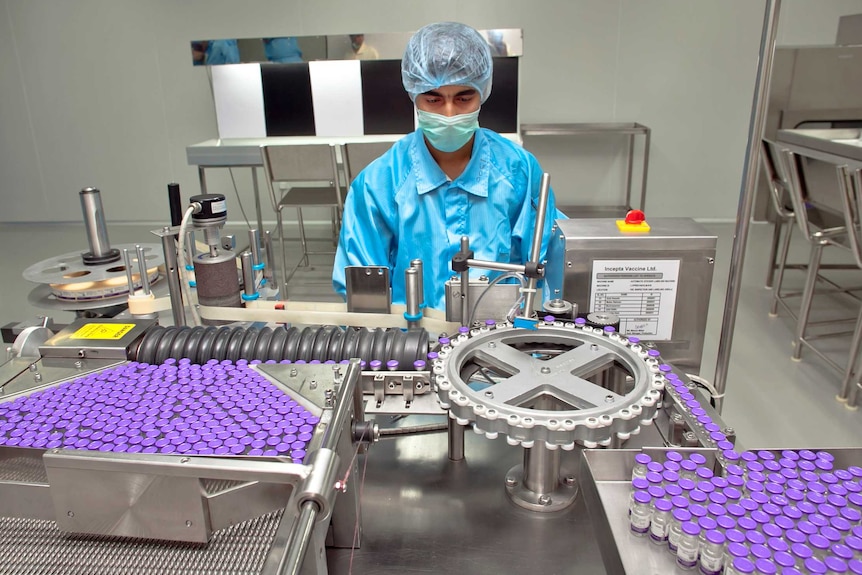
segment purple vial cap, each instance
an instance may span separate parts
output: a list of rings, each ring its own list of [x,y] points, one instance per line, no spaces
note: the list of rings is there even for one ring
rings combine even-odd
[[[666,471],[670,471],[679,472],[680,468],[680,464],[677,462],[668,460],[663,463],[663,466]]]
[[[650,503],[651,499],[652,499],[649,493],[645,491],[636,491],[634,494],[634,498],[635,502],[642,504],[646,504]]]
[[[807,535],[817,534],[818,530],[817,527],[810,521],[806,520],[802,520],[797,523],[797,529]]]
[[[664,487],[667,495],[672,497],[676,496],[680,496],[683,492],[682,488],[676,484],[672,483],[668,484]]]
[[[769,497],[765,494],[761,492],[755,492],[751,494],[750,498],[754,501],[759,505],[764,505],[769,502]]]
[[[555,317],[551,315],[547,315],[542,319],[547,323],[552,323],[555,321]]]
[[[804,449],[797,452],[801,459],[812,461],[817,459],[817,455],[811,450]]]
[[[423,360],[417,360],[413,362],[414,371],[415,370],[420,371],[424,370],[426,366],[426,362]]]
[[[753,544],[750,550],[751,554],[757,559],[768,559],[772,556],[772,551],[766,545],[762,544]]]
[[[704,467],[699,467],[696,471],[696,475],[700,478],[705,480],[709,480],[713,477],[713,473],[711,470]]]
[[[695,489],[696,485],[694,481],[690,479],[686,478],[681,478],[677,484],[685,491],[690,491]]]
[[[706,507],[698,503],[691,503],[688,509],[692,516],[698,518],[706,516],[708,512],[707,511]]]
[[[765,485],[765,491],[771,495],[783,494],[784,490],[781,485],[773,482],[767,482]]]
[[[786,569],[794,567],[795,560],[791,554],[786,551],[776,551],[773,556],[773,560],[777,566],[782,568],[782,574],[787,573]]]
[[[728,554],[734,557],[746,557],[748,554],[748,548],[744,545],[740,543],[736,542],[732,542],[727,545],[727,550]]]
[[[586,319],[584,318],[579,318],[581,317],[577,318],[576,318],[574,322],[577,325],[582,326],[586,324]]]
[[[827,525],[820,528],[820,534],[827,539],[833,544],[841,541],[842,537],[841,533],[833,527]]]
[[[747,558],[743,557],[735,557],[732,564],[734,570],[738,573],[743,574],[749,574],[754,572],[755,568],[755,564]]]
[[[842,518],[853,524],[856,524],[862,521],[862,513],[855,509],[849,507],[845,507],[840,509],[840,514]]]
[[[732,503],[727,505],[726,509],[729,514],[733,516],[738,517],[744,516],[746,512],[744,508],[740,504]]]
[[[862,575],[862,560],[854,559],[848,562],[848,567],[849,571],[855,575]]]
[[[391,359],[386,362],[387,368],[393,369],[396,368],[400,365],[399,364],[398,360],[392,359]]]
[[[816,513],[816,506],[808,501],[803,501],[798,503],[796,507],[797,507],[800,513],[805,514],[811,514]]]
[[[688,535],[692,536],[700,534],[700,528],[698,524],[691,521],[686,521],[688,522],[683,522],[681,527],[683,532]]]
[[[762,530],[764,534],[769,538],[782,538],[784,531],[775,523],[767,523],[762,526]]]
[[[717,491],[709,494],[709,500],[714,504],[724,505],[727,501],[727,497],[722,493]]]
[[[851,548],[846,545],[842,544],[833,544],[830,549],[831,553],[837,557],[848,561],[854,558],[854,552]]]
[[[757,523],[752,518],[748,517],[740,517],[737,521],[738,527],[743,530],[748,531],[755,531],[757,527]]]
[[[721,516],[723,516],[727,513],[725,508],[723,505],[715,503],[709,503],[707,506],[708,513],[712,516],[717,519]]]
[[[705,537],[707,541],[713,544],[720,545],[725,543],[726,539],[725,535],[721,532],[717,530],[713,529],[707,531]]]
[[[647,472],[646,477],[647,481],[651,484],[662,484],[662,477],[660,473],[652,472]]]
[[[646,490],[649,486],[649,482],[645,478],[641,477],[638,477],[632,480],[632,485],[635,490]]]
[[[747,541],[753,544],[758,544],[763,545],[766,541],[766,537],[760,532],[754,529],[748,529],[745,533]]]
[[[459,333],[461,334],[465,334],[469,333],[470,329],[470,328],[466,326],[462,326],[458,328]]]
[[[731,542],[741,544],[745,542],[745,534],[738,529],[733,529],[727,530],[726,535],[727,539]],[[747,547],[746,549],[746,555],[747,553]]]
[[[369,365],[373,370],[382,366],[382,361],[380,360],[375,359],[370,361]]]
[[[720,528],[726,531],[732,529],[736,528],[736,521],[731,517],[727,515],[719,515],[715,518]]]
[[[663,465],[655,461],[651,461],[646,464],[647,470],[651,472],[658,473],[663,473],[664,469]]]
[[[662,473],[663,479],[665,483],[672,484],[676,483],[679,479],[679,475],[675,471],[667,470]]]
[[[742,476],[744,473],[744,469],[739,465],[731,464],[726,467],[726,470],[729,475],[736,476]]]
[[[740,505],[748,512],[750,512],[758,509],[759,505],[751,498],[744,498],[740,500]]]
[[[810,574],[815,575],[825,574],[828,571],[824,563],[818,559],[814,557],[810,557],[804,561],[804,567]]]
[[[669,451],[665,454],[665,458],[669,461],[673,461],[679,464],[683,459],[682,455],[676,451]]]
[[[697,524],[701,527],[702,530],[707,531],[712,530],[717,528],[717,522],[709,516],[699,517]]]
[[[846,507],[847,503],[847,499],[841,495],[833,494],[829,494],[826,498],[828,504],[838,509]]]
[[[831,555],[824,558],[824,563],[826,566],[828,571],[836,573],[846,573],[848,567],[846,561],[838,557],[832,556]]]
[[[664,512],[672,511],[671,510],[673,506],[670,500],[662,498],[655,501],[655,509]]]
[[[612,333],[616,332],[616,329],[612,326],[606,326],[602,329],[606,333]]]
[[[786,516],[782,515],[775,518],[775,524],[780,528],[785,531],[792,529],[795,525],[794,521]]]
[[[628,336],[627,339],[630,344],[637,344],[641,341],[640,340],[638,337],[634,336]]]
[[[789,548],[789,546],[785,540],[779,536],[772,536],[767,540],[767,544],[770,550],[774,552],[786,552]]]
[[[856,553],[862,553],[862,538],[852,535],[850,535],[844,538],[844,544],[850,548]]]
[[[803,543],[793,543],[791,546],[791,550],[792,554],[804,560],[805,559],[812,557],[813,553],[809,547]]]
[[[681,523],[683,522],[690,521],[692,516],[690,512],[686,509],[682,508],[675,508],[672,513],[674,520]]]
[[[825,537],[816,533],[809,535],[808,540],[809,545],[814,548],[822,550],[829,549],[830,545],[830,541]]]
[[[721,427],[714,423],[711,423],[704,426],[706,431],[711,433],[720,431]]]
[[[814,462],[816,467],[820,470],[825,471],[831,471],[833,468],[833,463],[828,460],[819,458]]]
[[[848,502],[857,507],[862,507],[862,493],[850,493],[847,497]]]
[[[847,471],[856,478],[858,479],[862,479],[862,467],[856,466],[851,466],[847,468]]]
[[[657,358],[661,355],[659,351],[655,349],[650,349],[648,352],[648,356],[652,358]]]
[[[697,503],[704,503],[707,501],[708,497],[706,493],[698,489],[690,491],[689,496],[690,500]]]
[[[834,456],[830,453],[826,451],[818,451],[815,455],[818,459],[822,459],[830,462],[834,461]]]
[[[672,504],[678,508],[687,508],[689,505],[689,501],[686,497],[680,496],[676,496],[671,499]]]
[[[697,489],[705,493],[710,494],[715,491],[715,486],[709,481],[699,481],[697,484]]]
[[[768,559],[764,558],[756,560],[755,564],[755,568],[758,573],[762,573],[764,575],[772,575],[777,573],[776,567],[774,563]]]
[[[680,462],[681,469],[687,472],[694,472],[697,468],[697,463],[688,459]]]
[[[797,462],[797,467],[800,471],[800,476],[804,472],[810,473],[815,471],[816,467],[813,462],[806,460],[801,460]],[[811,475],[810,478],[816,479],[817,475]],[[810,479],[806,478],[810,476],[805,476],[807,481],[812,480]]]
[[[648,494],[655,499],[665,497],[666,494],[664,489],[660,486],[656,485],[651,485],[648,489]]]

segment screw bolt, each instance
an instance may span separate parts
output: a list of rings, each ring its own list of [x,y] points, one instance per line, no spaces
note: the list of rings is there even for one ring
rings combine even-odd
[[[187,528],[188,527],[192,527],[193,526],[193,522],[190,520],[186,520],[185,524]]]
[[[188,463],[190,460],[190,458],[186,457],[184,457],[180,459],[180,463]]]
[[[316,389],[318,386],[318,384],[316,380],[311,380],[309,383],[309,388],[312,389]]]
[[[540,495],[538,499],[538,503],[541,505],[546,506],[550,505],[552,502],[551,497],[547,495]]]
[[[607,395],[605,398],[605,402],[608,403],[613,403],[614,401],[614,397],[611,395]]]
[[[74,512],[70,510],[68,511],[67,512],[67,516],[70,517],[74,517]]]
[[[507,486],[512,487],[514,487],[518,485],[518,481],[515,477],[509,476],[507,476],[505,481]]]
[[[74,366],[78,369],[81,369],[83,366],[83,362],[79,360],[78,360],[74,362]]]
[[[493,392],[489,391],[486,391],[485,393],[484,391],[484,395],[489,398],[492,399],[494,396]]]
[[[540,370],[542,374],[547,374],[551,373],[551,369],[548,367],[542,367]]]
[[[563,479],[564,484],[568,486],[572,486],[575,485],[576,479],[574,475],[566,475]]]

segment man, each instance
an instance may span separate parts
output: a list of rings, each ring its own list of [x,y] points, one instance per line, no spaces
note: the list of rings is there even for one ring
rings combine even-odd
[[[350,47],[346,52],[344,58],[346,60],[375,60],[379,59],[379,53],[374,47],[365,43],[365,38],[364,34],[349,34],[350,43]]]
[[[394,144],[392,148],[357,176],[347,197],[333,276],[335,291],[345,294],[345,265],[382,265],[390,269],[393,302],[404,303],[404,273],[413,258],[423,259],[425,302],[428,307],[445,309],[445,281],[452,277],[451,259],[459,250],[461,236],[467,235],[476,259],[521,263],[528,261],[542,171],[535,157],[520,146],[478,125],[479,109],[491,92],[492,60],[487,43],[475,29],[455,22],[426,25],[410,39],[402,61],[402,83],[417,108],[418,129]],[[565,217],[557,211],[551,194],[544,229],[542,254],[543,258],[554,218]],[[484,270],[471,270],[471,275],[497,276]]]

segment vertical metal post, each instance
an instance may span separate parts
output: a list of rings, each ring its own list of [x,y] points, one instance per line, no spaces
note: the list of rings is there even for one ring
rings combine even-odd
[[[124,266],[125,268],[128,286],[130,296],[134,295],[135,291],[133,276],[133,272],[130,253],[127,248],[122,248],[122,255],[124,259]]]
[[[180,327],[186,325],[185,313],[181,293],[181,287],[175,240],[168,227],[164,227],[161,238],[165,261],[165,270],[171,304],[174,326]]]
[[[633,176],[633,172],[635,135],[631,133],[628,137],[627,152],[626,179],[626,198],[625,205],[626,209],[630,209],[633,207],[631,203]]]
[[[461,323],[464,327],[468,325],[470,314],[469,289],[469,269],[467,269],[461,273],[460,279],[461,297]],[[462,236],[460,242],[460,250],[465,253],[469,251],[469,240],[468,236]]]
[[[248,229],[249,247],[252,257],[252,265],[257,266],[263,262],[261,255],[260,236],[259,229]]]
[[[108,255],[111,250],[110,242],[108,236],[103,207],[99,190],[94,188],[85,188],[79,192],[79,196],[83,214],[84,222],[91,254],[97,258],[102,258]]]
[[[714,385],[719,396],[723,395],[725,391],[735,323],[740,294],[745,252],[751,216],[754,204],[760,151],[769,95],[769,84],[771,76],[780,5],[780,0],[766,0],[758,65],[742,180],[735,233],[730,264],[730,269],[715,372]],[[716,401],[716,409],[720,414],[723,404],[723,397],[719,397]]]
[[[243,281],[244,296],[247,298],[253,298],[257,292],[255,284],[255,275],[253,267],[253,256],[251,251],[245,251],[240,256],[241,266],[241,270]]]
[[[646,208],[645,205],[647,190],[649,158],[651,139],[651,128],[645,128],[645,133],[643,157],[643,166],[641,188],[641,193],[639,209],[645,212]]]
[[[420,297],[419,301],[420,305],[424,303],[425,299],[424,290],[424,274],[423,261],[420,259],[412,259],[411,262],[411,266],[417,270],[418,282],[418,289]]]
[[[207,192],[206,178],[204,168],[203,166],[199,166],[198,169],[199,174],[200,192],[202,194],[206,194]]]
[[[256,216],[257,220],[258,230],[263,230],[262,212],[258,180],[257,167],[251,167],[253,190],[255,201]],[[260,263],[256,259],[255,264]]]
[[[531,449],[524,448],[524,484],[527,489],[539,494],[553,493],[559,486],[559,480],[561,459],[560,450],[549,450],[544,445],[540,446],[536,444]]]
[[[540,262],[544,225],[546,217],[548,200],[550,191],[550,174],[544,173],[541,180],[534,233],[530,254],[530,261],[535,262]],[[535,277],[529,278],[524,303],[524,317],[532,317],[535,298],[535,293],[537,282]]]
[[[419,280],[418,271],[413,266],[405,270],[405,296],[406,312],[407,316],[413,318],[418,317],[420,310],[419,304],[420,304]],[[408,319],[407,323],[408,329],[419,327],[419,321],[414,319]]]
[[[460,461],[464,459],[465,445],[465,427],[460,425],[454,420],[450,418],[448,420],[448,458],[452,461]]]
[[[264,230],[264,250],[266,261],[264,271],[264,276],[273,288],[278,289],[275,280],[275,260],[272,239],[270,230]]]
[[[150,287],[144,247],[136,243],[136,251],[143,295],[151,295]]]

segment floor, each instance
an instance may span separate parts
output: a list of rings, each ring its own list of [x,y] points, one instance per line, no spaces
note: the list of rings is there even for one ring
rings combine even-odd
[[[747,447],[839,447],[858,446],[862,432],[862,413],[850,411],[834,400],[842,379],[811,352],[804,353],[802,362],[791,361],[794,322],[784,311],[776,317],[768,317],[771,291],[764,289],[766,263],[772,230],[771,226],[756,224],[751,227],[734,339],[723,415]],[[47,313],[28,302],[27,296],[33,286],[22,278],[22,272],[31,264],[69,252],[84,251],[87,245],[82,225],[7,225],[0,225],[0,244],[7,247],[0,252],[0,268],[10,272],[0,283],[0,325],[29,319]],[[706,225],[719,239],[706,338],[702,374],[709,379],[714,373],[725,295],[734,225],[724,223]],[[292,284],[290,299],[322,300],[338,298],[331,291],[331,264],[324,255],[318,258],[311,270],[300,270]],[[151,228],[138,225],[109,225],[111,243],[158,243],[158,239],[148,233]],[[817,301],[815,312],[818,319],[855,316],[857,307],[850,301],[827,296]],[[850,339],[849,335],[822,341],[838,361],[845,361]],[[807,246],[795,237],[790,259],[801,262],[807,258]],[[840,281],[862,283],[862,273],[834,272]],[[801,288],[804,279],[800,272],[790,272],[785,285]],[[53,315],[57,322],[68,322],[74,316],[62,311]],[[226,233],[236,233],[240,245],[246,236],[243,229],[227,229]]]

